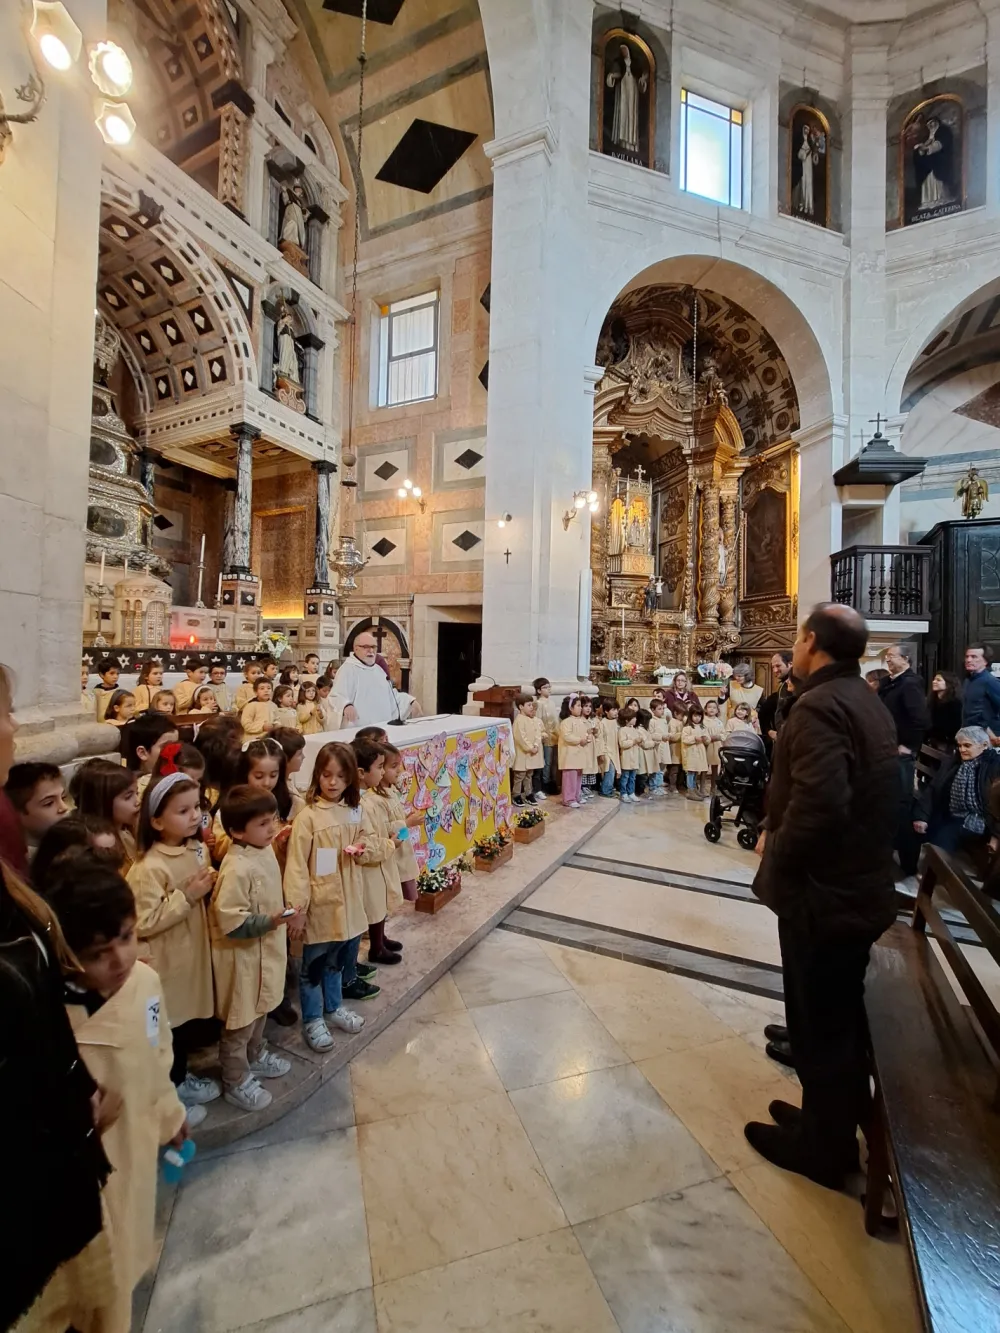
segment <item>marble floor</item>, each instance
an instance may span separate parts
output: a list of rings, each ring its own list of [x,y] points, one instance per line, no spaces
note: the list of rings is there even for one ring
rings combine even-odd
[[[764,1116],[771,1097],[795,1098],[795,1077],[763,1056],[763,1025],[781,1018],[780,988],[769,994],[625,960],[632,937],[690,946],[740,981],[740,966],[774,964],[778,948],[771,914],[739,896],[755,865],[728,832],[717,848],[702,838],[703,806],[664,801],[622,810],[582,851],[613,870],[579,868],[579,857],[555,872],[523,905],[538,923],[569,917],[604,931],[627,931],[621,957],[563,944],[507,926],[495,930],[305,1104],[252,1136],[200,1156],[175,1195],[162,1199],[163,1250],[144,1321],[145,1333],[609,1333],[908,1333],[919,1328],[901,1243],[867,1238],[858,1201],[779,1171],[756,1157],[741,1135],[747,1115]],[[635,864],[697,878],[688,889],[627,876]],[[710,880],[728,883],[729,898],[712,894]]]

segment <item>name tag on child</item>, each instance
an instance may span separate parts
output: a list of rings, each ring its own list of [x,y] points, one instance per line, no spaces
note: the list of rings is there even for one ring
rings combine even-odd
[[[316,852],[315,863],[316,876],[321,877],[336,874],[338,867],[338,853],[336,848],[319,847]]]
[[[149,1042],[154,1047],[158,1046],[161,1003],[159,997],[152,997],[147,1000],[146,1007],[146,1035]]]

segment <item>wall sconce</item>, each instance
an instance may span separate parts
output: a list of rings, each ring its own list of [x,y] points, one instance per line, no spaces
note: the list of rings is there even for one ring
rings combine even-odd
[[[573,507],[563,514],[563,526],[566,531],[579,512],[587,507],[592,514],[596,513],[599,507],[599,500],[598,493],[593,490],[579,490],[574,493],[573,500]]]
[[[400,499],[405,500],[412,497],[417,501],[421,513],[423,514],[426,509],[426,501],[419,486],[415,486],[410,479],[405,479],[403,484],[397,491],[397,495]]]
[[[80,57],[83,43],[82,32],[68,12],[61,0],[32,0],[33,16],[29,31],[34,44],[47,64],[59,72],[67,72]],[[120,99],[132,85],[132,65],[126,52],[114,42],[102,41],[90,50],[89,67],[93,82],[103,94]],[[25,112],[5,114],[0,97],[0,163],[12,138],[11,125],[31,123],[37,119],[46,98],[44,82],[40,74],[30,74],[27,82],[15,89],[18,100],[29,105]],[[107,143],[122,145],[131,140],[136,127],[131,111],[124,103],[103,102],[98,105],[96,123]]]
[[[497,525],[499,529],[504,529],[508,523],[512,521],[513,516],[509,513],[504,513],[497,519]]]

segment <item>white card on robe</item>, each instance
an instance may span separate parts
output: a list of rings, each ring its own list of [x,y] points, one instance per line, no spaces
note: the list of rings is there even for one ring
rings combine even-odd
[[[338,853],[336,848],[319,847],[316,852],[315,861],[315,871],[318,878],[336,874],[338,869]]]

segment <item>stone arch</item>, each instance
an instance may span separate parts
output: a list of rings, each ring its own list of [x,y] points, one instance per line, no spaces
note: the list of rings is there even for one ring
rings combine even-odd
[[[800,426],[810,426],[825,421],[841,410],[840,344],[834,332],[835,311],[819,297],[814,287],[799,283],[785,274],[774,274],[707,253],[689,253],[655,260],[637,269],[625,260],[616,273],[609,273],[603,292],[595,294],[587,319],[587,346],[595,351],[604,320],[616,300],[639,288],[660,284],[687,286],[716,293],[744,309],[773,339],[788,366],[798,399]]]
[[[548,119],[548,74],[544,61],[545,35],[551,24],[544,0],[480,0],[480,13],[486,43],[494,110],[494,130],[497,140],[530,126],[541,125]]]
[[[321,164],[338,180],[342,180],[342,176],[338,151],[332,134],[312,103],[308,103],[299,109],[303,125],[303,139],[307,135],[315,146],[315,155]]]
[[[152,198],[132,187],[105,166],[102,179],[101,255],[99,262],[98,301],[105,313],[123,335],[129,369],[145,377],[147,398],[152,409],[217,390],[230,390],[258,383],[250,326],[219,265],[206,250]],[[184,380],[184,371],[193,367],[195,379]],[[173,316],[174,332],[163,326]],[[158,373],[163,372],[164,384],[157,385]]]
[[[990,297],[1000,293],[1000,279],[996,278],[994,265],[986,263],[963,275],[951,274],[939,282],[922,285],[920,289],[920,312],[924,317],[914,319],[912,331],[899,349],[887,375],[885,395],[886,409],[890,416],[902,411],[907,381],[922,354],[942,332],[946,330],[966,312],[974,309]]]

